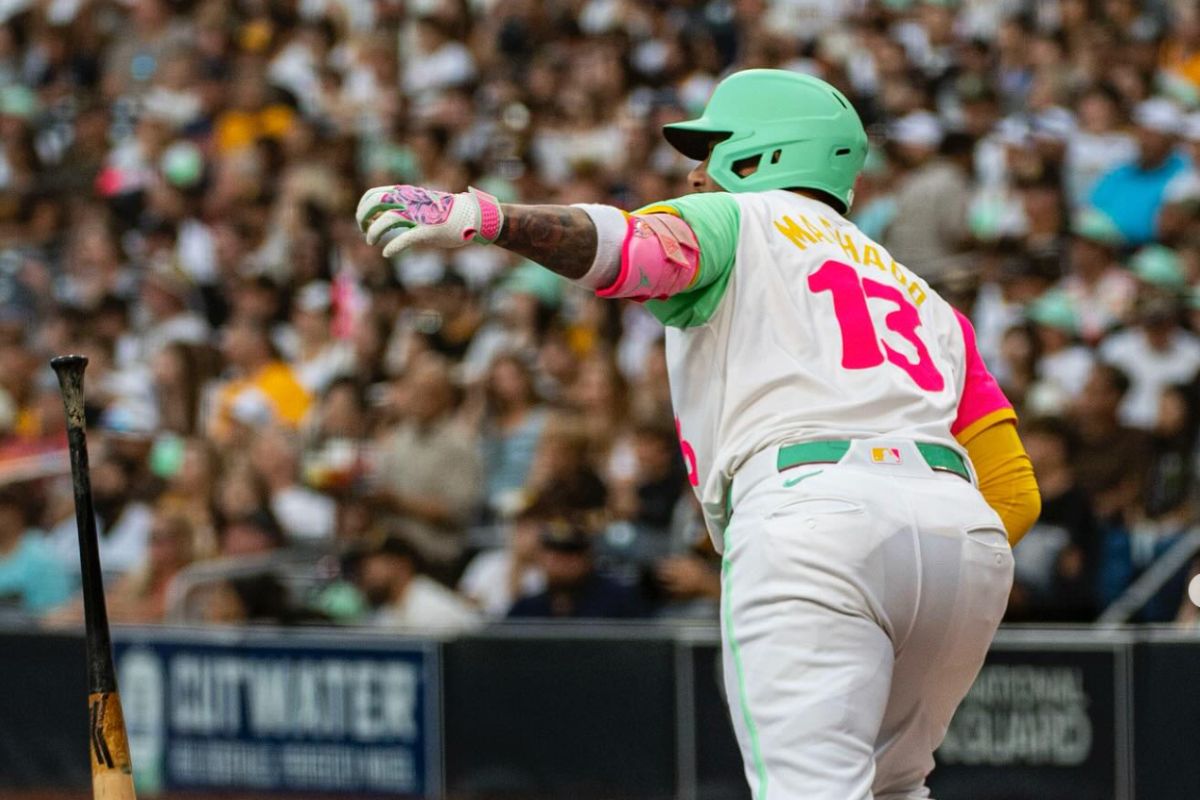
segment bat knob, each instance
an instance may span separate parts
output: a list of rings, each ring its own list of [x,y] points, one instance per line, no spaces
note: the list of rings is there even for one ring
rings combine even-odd
[[[88,356],[74,354],[55,357],[50,361],[50,365],[55,372],[77,370],[82,370],[88,365],[89,361]]]

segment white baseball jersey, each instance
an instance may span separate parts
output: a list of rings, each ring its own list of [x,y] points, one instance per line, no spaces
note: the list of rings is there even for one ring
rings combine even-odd
[[[682,216],[696,233],[701,249],[701,269],[688,291],[646,304],[667,326],[666,348],[672,397],[685,460],[718,550],[725,519],[730,478],[750,456],[773,445],[816,439],[845,439],[889,435],[961,449],[955,437],[1014,413],[978,356],[970,323],[916,276],[829,206],[786,190],[757,193],[692,195],[642,209],[639,213],[670,212]]]

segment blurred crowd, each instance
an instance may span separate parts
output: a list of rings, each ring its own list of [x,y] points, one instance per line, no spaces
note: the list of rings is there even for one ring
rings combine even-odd
[[[8,606],[53,624],[78,618],[78,567],[62,408],[48,358],[73,351],[86,354],[93,487],[112,614],[116,620],[363,624],[453,633],[504,617],[713,617],[720,573],[693,502],[669,404],[660,327],[638,304],[604,302],[496,248],[409,252],[390,263],[362,241],[352,208],[366,186],[409,182],[457,192],[471,183],[511,202],[607,202],[629,209],[686,192],[689,163],[662,141],[660,125],[699,113],[718,79],[735,68],[774,67],[821,75],[852,97],[873,139],[852,218],[975,320],[981,352],[1017,406],[1044,498],[1043,519],[1018,548],[1011,620],[1089,620],[1195,527],[1195,450],[1200,418],[1200,15],[1193,1],[1080,0],[0,0],[0,596]],[[1187,568],[1156,593],[1138,618],[1163,622],[1180,614]]]

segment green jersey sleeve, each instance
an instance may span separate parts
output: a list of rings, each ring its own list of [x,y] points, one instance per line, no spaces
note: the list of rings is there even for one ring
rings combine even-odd
[[[645,307],[666,326],[687,327],[702,325],[712,316],[725,292],[735,261],[740,223],[740,208],[730,193],[719,192],[694,194],[650,205],[638,210],[634,214],[672,213],[682,218],[695,233],[700,251],[700,267],[696,277],[686,290],[666,299],[646,301]]]

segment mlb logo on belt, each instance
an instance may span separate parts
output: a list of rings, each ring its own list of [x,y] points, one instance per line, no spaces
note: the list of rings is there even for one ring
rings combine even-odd
[[[900,464],[902,460],[899,448],[883,447],[877,447],[871,449],[871,459],[873,463],[884,464]]]

